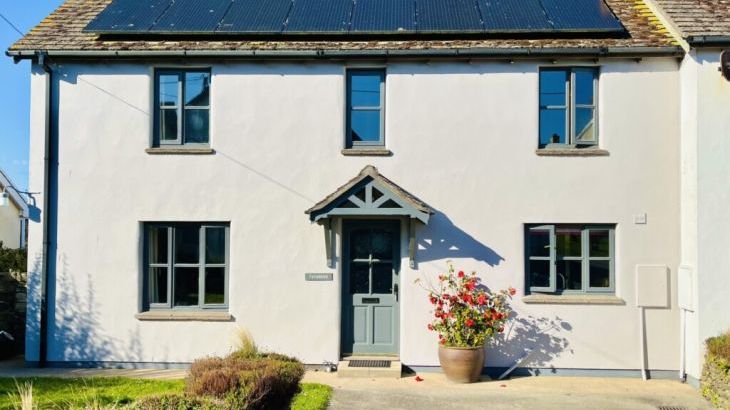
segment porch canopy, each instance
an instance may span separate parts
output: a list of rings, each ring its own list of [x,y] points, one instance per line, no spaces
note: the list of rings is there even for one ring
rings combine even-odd
[[[331,222],[334,217],[400,217],[409,219],[409,254],[411,267],[415,269],[415,229],[416,221],[427,225],[430,217],[435,211],[425,203],[379,173],[376,167],[368,165],[355,177],[309,209],[304,212],[309,215],[310,221],[324,225],[327,250],[328,266],[333,267],[334,262],[332,246],[335,244]]]

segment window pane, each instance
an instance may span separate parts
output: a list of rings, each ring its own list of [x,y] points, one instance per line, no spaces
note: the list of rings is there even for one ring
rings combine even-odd
[[[590,280],[589,278],[590,287],[595,288],[606,288],[610,287],[610,268],[609,261],[590,261]]]
[[[369,263],[350,263],[350,293],[353,294],[360,293],[369,294]]]
[[[179,91],[178,74],[163,74],[158,77],[159,97],[159,102],[160,106],[177,106],[179,101]]]
[[[184,114],[185,118],[185,142],[190,143],[207,143],[209,139],[209,113],[208,109],[186,109]]]
[[[529,269],[530,287],[546,287],[550,286],[550,261],[544,260],[529,260]]]
[[[569,256],[582,256],[581,247],[581,229],[577,228],[560,228],[556,230],[556,251],[558,257]]]
[[[167,302],[167,280],[168,282],[167,268],[163,267],[153,267],[149,269],[149,303],[154,304],[159,304],[157,303],[166,304]]]
[[[377,263],[372,265],[373,273],[373,287],[372,294],[388,294],[392,293],[392,281],[393,277],[392,272],[392,265],[388,263],[388,264],[381,263]]]
[[[544,70],[540,72],[540,106],[543,107],[549,105],[567,106],[566,99],[566,84],[568,80],[568,70]]]
[[[220,267],[210,268],[211,267],[205,269],[205,287],[204,304],[224,304],[225,274],[225,268]]]
[[[175,238],[175,263],[199,263],[199,227],[195,226],[181,226],[176,228],[174,232]]]
[[[529,242],[529,256],[533,256],[546,257],[550,256],[550,231],[542,230],[530,230],[528,242]]]
[[[176,140],[178,137],[178,113],[177,109],[161,109],[159,114],[160,130],[160,140],[164,141],[169,140]]]
[[[543,147],[550,143],[557,144],[567,144],[566,135],[566,109],[540,109],[540,137],[539,139],[540,147]]]
[[[187,72],[185,75],[185,102],[186,106],[209,106],[210,77],[210,74],[206,72]]]
[[[373,258],[378,259],[386,259],[388,260],[393,259],[393,234],[391,231],[374,229],[372,232],[372,237],[371,242]]]
[[[353,72],[350,77],[351,107],[379,107],[381,104],[381,74],[372,72]]]
[[[575,290],[582,290],[582,261],[563,260],[556,262],[557,285],[562,289]]]
[[[168,249],[168,234],[167,236],[168,228],[166,227],[151,227],[149,230],[149,263],[167,263]]]
[[[595,230],[591,229],[589,232],[589,255],[592,257],[609,257],[609,230]]]
[[[380,123],[380,110],[369,110],[363,111],[353,110],[351,113],[351,135],[352,141],[378,142],[380,139],[381,124]]]
[[[592,108],[576,108],[575,113],[576,142],[595,142],[594,109]]]
[[[205,264],[221,264],[226,262],[225,257],[225,228],[209,227],[206,230],[206,247]]]
[[[575,70],[575,103],[579,104],[594,105],[594,78],[596,74],[594,70]]]
[[[199,272],[198,268],[175,268],[174,295],[175,306],[194,306],[198,305],[199,279]]]

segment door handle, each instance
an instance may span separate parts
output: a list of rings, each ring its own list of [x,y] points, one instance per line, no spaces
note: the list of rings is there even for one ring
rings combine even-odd
[[[399,287],[397,283],[395,284],[394,285],[394,293],[396,301],[399,301]]]

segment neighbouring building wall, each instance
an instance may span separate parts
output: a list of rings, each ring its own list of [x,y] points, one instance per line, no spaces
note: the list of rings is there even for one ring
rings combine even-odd
[[[401,266],[401,360],[408,365],[437,365],[436,336],[426,331],[430,306],[415,278],[431,278],[445,270],[447,259],[466,270],[477,269],[491,288],[517,287],[514,308],[525,327],[510,333],[511,344],[488,352],[487,366],[508,366],[528,348],[538,352],[526,365],[537,367],[627,369],[640,368],[639,332],[635,270],[637,264],[660,264],[670,267],[670,289],[676,289],[676,269],[680,262],[680,97],[678,64],[673,58],[642,60],[602,60],[599,93],[599,121],[601,144],[611,155],[602,157],[540,157],[535,154],[538,132],[538,67],[552,62],[389,63],[386,86],[386,142],[392,157],[345,157],[340,153],[344,139],[344,65],[333,63],[230,63],[212,65],[211,145],[216,155],[149,155],[152,65],[141,64],[61,64],[56,67],[58,143],[54,221],[52,225],[49,348],[50,361],[190,362],[193,358],[230,351],[237,326],[247,328],[263,348],[294,355],[309,363],[338,360],[340,331],[340,270],[327,268],[322,227],[310,224],[303,211],[357,174],[367,163],[377,166],[379,171],[438,210],[427,227],[418,228],[418,270],[411,270],[404,256]],[[235,322],[147,322],[134,319],[140,308],[141,230],[142,221],[230,221],[230,310]],[[618,306],[526,304],[520,300],[524,292],[524,227],[526,223],[616,223],[616,295],[626,302]],[[671,291],[670,308],[647,310],[648,368],[676,370],[679,362],[677,292]],[[44,82],[39,68],[33,67],[30,190],[42,191]],[[29,252],[29,303],[38,307],[42,224],[32,223]],[[28,359],[38,358],[38,310],[29,308]],[[333,282],[304,282],[305,272],[334,272]],[[647,224],[634,224],[634,216],[647,213]]]
[[[14,249],[19,248],[23,245],[21,233],[22,220],[21,219],[21,211],[12,200],[8,199],[9,203],[9,206],[0,206],[0,240],[5,247]]]

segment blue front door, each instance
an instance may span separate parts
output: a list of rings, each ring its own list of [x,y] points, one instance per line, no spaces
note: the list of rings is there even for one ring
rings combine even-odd
[[[366,221],[345,221],[343,229],[343,271],[342,354],[398,354],[399,297],[400,221]]]

